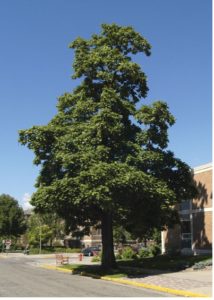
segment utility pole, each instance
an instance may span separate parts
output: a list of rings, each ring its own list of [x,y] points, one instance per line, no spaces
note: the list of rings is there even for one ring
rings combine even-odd
[[[39,220],[39,254],[41,254],[42,246],[41,233],[41,220]]]

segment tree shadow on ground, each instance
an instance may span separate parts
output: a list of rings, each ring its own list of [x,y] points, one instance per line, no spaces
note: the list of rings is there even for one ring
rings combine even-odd
[[[98,279],[103,276],[109,276],[113,278],[119,278],[123,277],[132,278],[141,278],[153,275],[162,274],[180,271],[193,266],[193,265],[210,257],[206,256],[175,256],[175,257],[164,255],[159,255],[161,256],[151,258],[139,259],[131,260],[127,261],[124,260],[118,261],[118,269],[111,269],[107,270],[103,269],[100,265],[77,265],[72,267],[73,270],[73,274],[86,275]]]

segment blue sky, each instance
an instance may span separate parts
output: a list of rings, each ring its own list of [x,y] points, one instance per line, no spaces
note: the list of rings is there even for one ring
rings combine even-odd
[[[1,153],[0,158],[0,193],[7,193],[14,197],[24,205],[34,190],[34,185],[39,169],[33,165],[33,154],[25,147],[18,144],[18,130],[30,128],[34,125],[46,124],[53,117],[56,112],[57,97],[66,92],[72,91],[78,82],[71,80],[72,71],[73,53],[68,47],[69,43],[78,36],[89,38],[91,34],[99,32],[101,23],[116,23],[120,25],[131,25],[147,39],[152,46],[152,53],[151,57],[140,56],[136,59],[148,76],[149,93],[147,98],[142,101],[146,104],[159,99],[167,102],[176,119],[176,124],[170,129],[169,136],[170,140],[169,149],[192,167],[211,162],[211,22],[211,0],[89,0],[0,0],[0,34],[1,38],[0,53],[0,99],[1,103],[0,118]]]

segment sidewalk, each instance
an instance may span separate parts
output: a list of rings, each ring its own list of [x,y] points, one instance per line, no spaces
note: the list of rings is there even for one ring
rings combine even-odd
[[[141,283],[146,285],[150,285],[158,287],[165,288],[170,290],[190,292],[191,293],[200,294],[205,296],[212,297],[212,270],[202,270],[198,271],[186,270],[187,271],[182,271],[170,273],[164,273],[157,272],[160,274],[148,274],[132,278],[128,278],[128,280],[133,283]],[[127,278],[122,278],[125,280]]]

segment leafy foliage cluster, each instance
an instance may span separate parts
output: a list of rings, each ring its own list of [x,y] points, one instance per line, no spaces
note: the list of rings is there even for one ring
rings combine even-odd
[[[60,239],[62,236],[64,224],[63,223],[55,214],[33,214],[29,217],[27,227],[26,238],[30,246],[35,247],[39,247],[40,243],[40,239],[41,241],[41,245],[46,245],[48,244],[52,246],[54,240],[56,239]]]
[[[139,257],[139,258],[143,258],[150,257],[150,252],[148,248],[143,248],[141,249],[140,249],[138,253]]]
[[[26,228],[26,222],[23,210],[20,206],[19,208],[18,202],[12,197],[8,195],[4,194],[3,194],[1,195],[0,196],[0,237],[5,238],[12,238],[20,236],[21,234],[25,232]]]
[[[134,250],[130,247],[126,247],[124,248],[123,249],[121,254],[121,258],[125,260],[129,259],[133,259],[137,257],[136,255],[136,251],[135,253]]]

